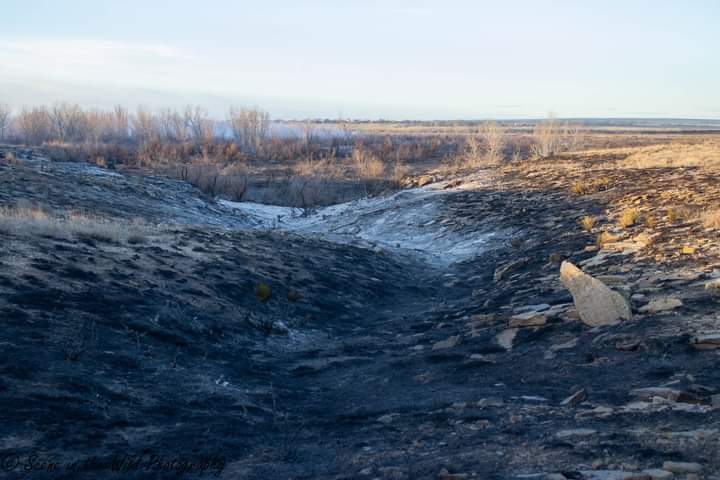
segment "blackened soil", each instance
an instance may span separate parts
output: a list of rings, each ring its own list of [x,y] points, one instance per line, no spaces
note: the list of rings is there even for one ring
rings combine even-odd
[[[492,188],[452,191],[438,200],[454,228],[486,231],[494,225],[517,232],[508,244],[447,267],[430,266],[417,258],[270,231],[254,232],[223,228],[243,225],[243,219],[216,209],[176,183],[152,179],[154,203],[138,178],[94,176],[55,165],[0,165],[0,198],[4,204],[33,201],[56,209],[81,208],[112,216],[158,221],[171,205],[193,205],[161,221],[175,224],[146,232],[140,242],[87,241],[0,231],[0,352],[0,450],[8,478],[204,478],[253,479],[458,478],[501,479],[563,471],[568,478],[583,478],[591,468],[628,471],[657,468],[666,460],[701,462],[707,475],[719,473],[717,411],[710,405],[720,383],[714,352],[697,352],[687,344],[695,323],[717,312],[718,298],[695,284],[712,273],[715,264],[706,258],[683,259],[660,268],[652,259],[613,254],[589,271],[621,276],[634,293],[683,295],[684,305],[679,311],[637,316],[634,321],[592,330],[574,318],[568,293],[557,283],[558,257],[580,263],[597,255],[583,248],[593,241],[576,226],[579,213],[601,214],[614,199],[608,196],[573,198],[554,176],[543,187],[535,176],[530,187],[511,175]],[[544,327],[519,329],[510,350],[499,345],[496,336],[507,329],[509,317],[524,306],[542,303],[558,309]],[[630,390],[668,384],[682,393],[684,402],[638,404]],[[212,458],[205,472],[179,472],[174,460],[195,462]],[[193,217],[208,211],[222,228],[198,226]],[[263,302],[256,293],[259,283],[270,287],[270,298]],[[560,403],[578,391],[585,391],[578,402]],[[504,275],[494,279],[495,270],[513,264]]]

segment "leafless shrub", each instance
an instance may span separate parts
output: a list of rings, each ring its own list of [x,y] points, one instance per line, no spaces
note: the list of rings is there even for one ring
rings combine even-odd
[[[533,131],[534,142],[531,148],[533,156],[541,158],[545,158],[558,153],[560,145],[561,135],[560,126],[554,113],[550,113],[546,120],[538,123]]]
[[[503,158],[503,151],[505,144],[505,130],[501,125],[493,121],[489,121],[484,123],[481,129],[481,136],[485,143],[486,148],[485,155],[486,162],[490,164],[496,164],[502,162]]]

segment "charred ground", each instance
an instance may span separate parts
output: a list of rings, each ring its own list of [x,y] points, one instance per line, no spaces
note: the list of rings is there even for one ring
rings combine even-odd
[[[647,170],[609,167],[613,154],[571,156],[473,175],[492,180],[474,188],[475,176],[436,179],[439,217],[450,232],[508,232],[479,253],[446,266],[402,249],[362,247],[276,229],[254,230],[252,219],[205,198],[186,184],[159,177],[121,175],[76,164],[49,162],[29,151],[15,150],[15,162],[0,162],[0,202],[4,205],[31,204],[49,211],[79,210],[114,219],[134,235],[29,233],[17,228],[0,230],[0,315],[3,319],[0,446],[3,454],[24,458],[33,451],[47,459],[99,458],[84,472],[8,471],[8,478],[177,478],[176,472],[131,470],[113,473],[105,467],[117,454],[223,458],[222,478],[524,478],[562,472],[566,478],[618,478],[661,466],[666,461],[698,462],[707,478],[720,474],[717,396],[720,385],[716,350],[698,351],[688,342],[699,330],[717,328],[720,296],[704,284],[720,275],[717,231],[690,220],[665,220],[618,230],[614,225],[620,210],[632,206],[659,212],[671,206],[718,205],[718,174],[702,169],[653,169],[651,186]],[[636,319],[614,326],[591,329],[578,321],[570,295],[558,282],[559,261],[567,258],[633,298]],[[544,326],[508,329],[513,314],[538,310],[548,317]],[[683,306],[665,312],[639,313],[653,297],[682,298]],[[648,398],[632,390],[660,385],[680,396]],[[573,184],[607,178],[607,188],[573,194]],[[586,214],[601,219],[592,233],[583,232],[577,221]],[[603,228],[617,237],[595,251],[595,236]],[[262,302],[256,288],[269,286],[270,297]]]

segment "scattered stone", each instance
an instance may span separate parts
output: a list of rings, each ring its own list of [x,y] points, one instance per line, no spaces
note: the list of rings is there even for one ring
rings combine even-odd
[[[594,435],[598,432],[596,430],[587,428],[580,428],[576,429],[561,430],[554,435],[557,438],[581,437]]]
[[[447,349],[455,347],[460,341],[460,336],[451,336],[445,340],[434,343],[431,350],[436,350]]]
[[[642,473],[649,476],[653,480],[667,480],[673,478],[674,474],[666,470],[660,469],[647,469],[642,471]]]
[[[531,311],[525,313],[513,315],[510,319],[509,324],[510,327],[534,327],[541,326],[545,325],[547,321],[547,317],[544,315],[535,311]]]
[[[500,333],[496,336],[496,340],[498,344],[507,350],[511,350],[513,346],[513,342],[519,330],[518,328],[508,328]]]
[[[587,392],[585,389],[581,389],[570,396],[566,398],[560,402],[560,406],[569,406],[573,407],[581,403],[587,399]]]
[[[707,350],[716,349],[720,348],[720,330],[715,332],[710,332],[698,334],[691,338],[690,342],[695,349],[702,350]]]
[[[681,391],[667,387],[647,387],[645,388],[640,388],[632,390],[630,393],[634,396],[641,400],[651,400],[656,397],[658,397],[673,401],[677,401],[681,394]]]
[[[607,285],[617,285],[625,283],[628,279],[624,276],[620,275],[599,275],[594,278],[600,281]]]
[[[568,480],[567,477],[560,473],[553,473],[546,475],[543,480]]]
[[[663,463],[662,469],[672,472],[680,474],[695,473],[702,471],[702,467],[699,463],[691,462],[676,462],[668,461]]]
[[[583,272],[570,262],[564,261],[561,266],[560,278],[563,285],[569,290],[573,297],[575,305],[583,322],[590,326],[614,325],[623,320],[628,320],[632,318],[630,307],[624,297],[593,277]]]
[[[551,345],[549,348],[551,351],[555,352],[566,349],[570,349],[576,347],[578,343],[578,338],[574,338],[570,340],[569,341],[558,344]]]
[[[538,312],[544,312],[551,308],[550,304],[544,303],[540,304],[528,305],[515,308],[515,313],[521,314],[519,313]]]
[[[438,480],[463,480],[468,478],[467,474],[454,473],[450,473],[447,469],[443,468],[438,474]]]
[[[399,415],[394,413],[392,414],[387,414],[383,415],[376,420],[381,423],[388,424],[392,423],[394,419],[394,418]]]
[[[495,282],[498,282],[503,279],[505,275],[511,271],[524,265],[528,262],[529,258],[521,258],[497,268],[494,273],[493,277]]]
[[[590,470],[588,471],[581,471],[582,477],[583,480],[651,480],[650,476],[644,473],[623,471],[621,470]]]
[[[684,303],[679,299],[671,297],[664,298],[653,300],[644,306],[639,309],[640,312],[647,313],[657,313],[672,310],[681,307]]]

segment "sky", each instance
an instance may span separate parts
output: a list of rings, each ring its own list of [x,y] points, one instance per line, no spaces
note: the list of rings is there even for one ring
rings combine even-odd
[[[67,101],[93,108],[108,108],[115,104],[158,108],[202,103],[214,116],[223,117],[230,105],[261,106],[275,118],[462,119],[540,118],[552,110],[562,117],[635,117],[720,118],[720,3],[715,0],[605,0],[601,2],[558,0],[261,0],[0,0],[0,101],[14,107]]]

